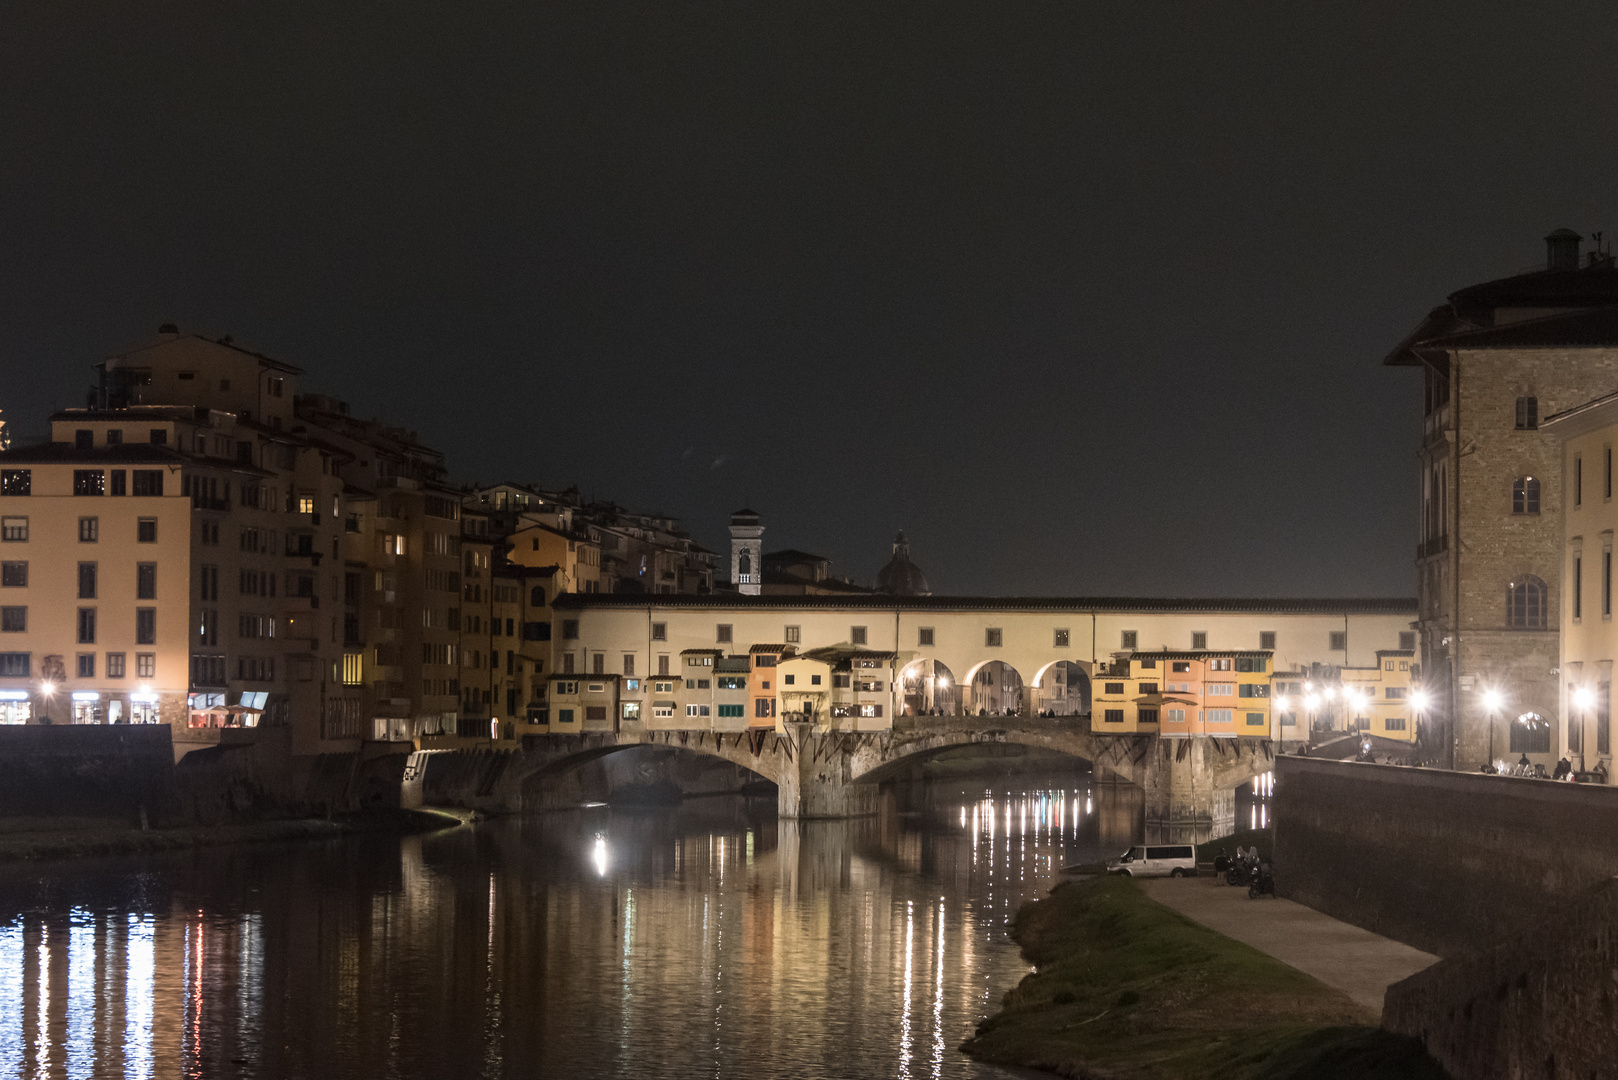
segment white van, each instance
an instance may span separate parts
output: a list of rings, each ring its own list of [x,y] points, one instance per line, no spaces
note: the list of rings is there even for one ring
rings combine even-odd
[[[1196,875],[1196,850],[1194,845],[1147,845],[1133,847],[1119,858],[1108,863],[1108,873],[1140,877],[1168,876],[1176,878]]]

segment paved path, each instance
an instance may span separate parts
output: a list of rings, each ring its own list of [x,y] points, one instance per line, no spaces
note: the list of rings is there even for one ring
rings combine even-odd
[[[1343,922],[1295,902],[1268,897],[1250,900],[1246,889],[1217,885],[1213,877],[1205,875],[1186,879],[1150,879],[1142,881],[1148,896],[1212,929],[1254,947],[1342,992],[1380,1018],[1386,987],[1437,962],[1439,958]]]

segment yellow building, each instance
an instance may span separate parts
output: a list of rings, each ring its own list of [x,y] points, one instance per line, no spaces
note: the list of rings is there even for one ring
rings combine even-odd
[[[1417,728],[1412,708],[1416,703],[1412,681],[1414,658],[1413,650],[1378,650],[1376,664],[1367,668],[1339,668],[1338,698],[1342,729],[1400,742],[1415,743]]]
[[[1503,679],[1493,688],[1501,697],[1498,719],[1503,730],[1496,743],[1496,759],[1509,753],[1514,761],[1525,751],[1533,762],[1548,763],[1564,753],[1577,770],[1595,780],[1609,782],[1612,775],[1611,692],[1613,661],[1618,658],[1618,638],[1613,619],[1613,538],[1618,526],[1618,503],[1614,503],[1613,447],[1618,441],[1618,394],[1609,394],[1545,419],[1539,428],[1557,447],[1561,474],[1538,482],[1560,487],[1562,514],[1562,587],[1565,600],[1560,606],[1560,707],[1565,723],[1552,733],[1547,753],[1538,716],[1513,701],[1511,680]]]

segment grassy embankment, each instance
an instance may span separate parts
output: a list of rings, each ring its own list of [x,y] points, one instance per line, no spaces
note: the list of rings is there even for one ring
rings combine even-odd
[[[1062,884],[1048,897],[1024,906],[1016,918],[1012,935],[1039,970],[1006,995],[1001,1012],[987,1020],[961,1049],[985,1061],[1051,1071],[1067,1077],[1103,1077],[1115,1080],[1393,1080],[1443,1080],[1444,1074],[1415,1041],[1383,1032],[1345,995],[1259,951],[1206,928],[1153,901],[1131,879],[1110,877]]]
[[[325,839],[370,832],[425,832],[462,823],[450,814],[428,809],[419,811],[377,811],[347,815],[331,819],[303,819],[142,829],[137,825],[117,819],[89,818],[0,818],[0,862],[23,860],[27,861],[164,852],[223,845]]]

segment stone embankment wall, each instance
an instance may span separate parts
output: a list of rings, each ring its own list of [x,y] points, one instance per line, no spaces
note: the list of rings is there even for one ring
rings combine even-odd
[[[407,755],[393,752],[291,756],[286,730],[255,731],[253,740],[190,751],[176,763],[169,725],[22,725],[0,727],[0,815],[15,817],[99,817],[138,820],[143,812],[150,824],[210,824],[330,815],[366,809],[398,809],[407,805],[412,786],[406,782]]]
[[[1518,942],[1557,919],[1556,911],[1618,873],[1618,788],[1282,756],[1278,761],[1274,814],[1277,887],[1281,894],[1331,915],[1443,957],[1457,956],[1496,943]]]
[[[82,816],[135,817],[143,808],[154,818],[173,811],[171,730],[167,725],[76,726],[72,725],[0,725],[0,814],[11,816]]]
[[[1618,932],[1618,882],[1606,882],[1558,910],[1555,918],[1490,949],[1445,960],[1388,988],[1382,1026],[1392,1031],[1421,1038],[1428,1051],[1455,1080],[1490,1080],[1523,1077],[1610,1077],[1618,1056]]]

